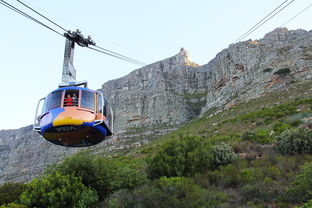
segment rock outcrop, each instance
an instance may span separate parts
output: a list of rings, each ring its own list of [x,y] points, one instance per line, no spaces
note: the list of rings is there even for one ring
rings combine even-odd
[[[201,66],[191,61],[189,53],[182,48],[178,54],[170,58],[157,62],[136,70],[121,78],[105,83],[101,89],[107,96],[110,104],[114,107],[116,133],[114,137],[92,148],[97,152],[104,152],[137,147],[149,142],[145,137],[157,135],[172,131],[180,125],[200,116],[213,107],[231,107],[237,103],[246,101],[263,95],[274,90],[282,88],[293,82],[310,79],[312,78],[312,31],[299,30],[289,31],[285,28],[279,28],[265,35],[263,39],[254,41],[250,40],[231,45],[226,49],[217,54],[215,58],[205,65]],[[15,130],[0,130],[0,154],[2,159],[0,163],[0,183],[11,181],[27,181],[39,175],[50,164],[60,161],[66,156],[76,152],[80,148],[67,148],[54,145],[47,142],[32,132],[31,126]]]

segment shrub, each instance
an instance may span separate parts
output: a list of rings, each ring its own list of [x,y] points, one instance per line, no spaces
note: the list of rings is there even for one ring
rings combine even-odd
[[[25,189],[26,189],[27,185],[20,183],[4,183],[0,188],[0,205],[15,202],[19,199],[19,197]]]
[[[202,189],[197,185],[190,179],[182,177],[170,177],[172,178],[161,177],[161,178],[150,183],[137,188],[130,192],[126,190],[122,190],[115,193],[107,200],[103,207],[107,207],[111,208],[116,207],[153,207],[157,208],[166,207],[179,207],[183,208],[196,207],[217,207],[226,200],[226,195],[222,193],[218,192],[214,190],[210,190]]]
[[[251,201],[249,200],[255,201],[255,199],[258,199],[263,197],[264,192],[261,190],[264,188],[260,186],[262,185],[256,184],[248,184],[244,186],[240,189],[241,194],[243,197],[245,201]]]
[[[267,68],[262,71],[265,73],[269,73],[273,71],[273,69],[271,68]]]
[[[212,167],[212,159],[211,148],[201,137],[193,136],[183,136],[178,139],[174,139],[164,144],[156,154],[156,155],[147,159],[148,171],[151,177],[158,177],[165,176],[169,177],[184,176],[193,175],[208,169]]]
[[[27,206],[14,203],[8,203],[10,204],[5,204],[1,206],[0,207],[1,208],[27,208]]]
[[[303,123],[301,120],[291,120],[290,122],[289,120],[289,125],[294,126],[292,127],[297,127]]]
[[[80,178],[76,177],[72,175],[63,175],[58,172],[54,172],[53,174],[49,174],[40,179],[35,179],[29,183],[28,188],[21,194],[20,199],[21,203],[27,206],[34,207],[51,207],[55,208],[72,207],[89,207],[93,205],[98,201],[98,197],[95,191],[83,185]]]
[[[59,165],[58,170],[64,174],[72,174],[78,177],[82,177],[82,181],[85,186],[90,187],[96,190],[100,198],[103,199],[107,195],[119,189],[130,189],[142,184],[146,182],[146,174],[141,171],[135,169],[131,167],[127,161],[121,161],[117,159],[110,159],[98,156],[95,156],[84,152],[72,156],[66,159],[63,163]]]
[[[294,180],[286,190],[283,199],[288,202],[295,203],[304,203],[308,201],[308,200],[312,198],[312,162],[303,165],[301,173],[296,176]]]
[[[260,144],[266,144],[270,143],[273,139],[270,136],[268,131],[263,129],[259,129],[257,130],[253,130],[244,132],[241,137],[243,141],[249,141]]]
[[[236,154],[231,146],[227,144],[222,142],[220,145],[216,145],[212,147],[213,161],[214,166],[216,167],[220,165],[225,165],[230,164],[237,160],[238,158],[237,154]]]
[[[242,180],[240,172],[240,170],[237,166],[233,164],[231,164],[224,166],[220,166],[218,169],[204,173],[195,177],[196,182],[202,186],[208,188],[212,186],[221,186],[227,188],[232,187],[230,188],[235,188],[241,185],[242,184]]]
[[[306,203],[303,205],[299,207],[296,208],[311,208],[312,206],[312,199],[310,200]]]
[[[303,153],[307,153],[311,154],[312,152],[312,132],[304,128],[298,128],[300,129],[290,130],[286,130],[280,135],[276,137],[276,144],[279,151],[285,154],[293,154],[297,153],[301,154]]]
[[[96,157],[92,162],[95,168],[95,180],[93,186],[98,192],[101,198],[103,198],[107,195],[117,190],[122,189],[131,189],[135,187],[143,184],[147,181],[146,174],[141,171],[137,170],[133,168],[130,168],[126,162],[120,162],[116,160],[112,159],[107,159],[100,157]]]
[[[274,75],[286,75],[290,73],[290,68],[282,68],[280,69],[275,72],[274,71]]]
[[[287,129],[291,129],[293,127],[291,126],[290,125],[280,121],[277,121],[273,126],[273,130],[275,133],[275,135],[279,135],[280,134]]]

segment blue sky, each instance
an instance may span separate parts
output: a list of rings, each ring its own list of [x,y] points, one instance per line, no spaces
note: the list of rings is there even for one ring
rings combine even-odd
[[[84,35],[91,35],[97,45],[122,54],[149,64],[175,55],[183,47],[190,52],[193,60],[200,64],[206,64],[219,52],[227,47],[285,0],[221,0],[217,1],[197,0],[192,1],[180,0],[167,1],[163,0],[151,1],[141,0],[121,1],[95,0],[91,1],[73,0],[62,1],[58,0],[28,0],[24,2],[69,30],[80,29]],[[56,88],[61,79],[65,39],[45,28],[27,19],[0,5],[0,38],[1,42],[0,59],[0,74],[2,90],[2,96],[0,104],[0,129],[19,128],[33,123],[34,115],[37,101]],[[135,65],[92,51],[86,48],[76,47],[74,61],[74,65],[77,70],[77,80],[88,80],[89,88],[98,89],[107,81],[126,75],[139,67]],[[296,0],[285,9],[245,39],[260,39],[267,33],[282,25],[310,4],[312,0]],[[300,29],[311,30],[312,8],[310,8],[286,25],[290,29]],[[41,19],[14,0],[5,0],[39,19]]]

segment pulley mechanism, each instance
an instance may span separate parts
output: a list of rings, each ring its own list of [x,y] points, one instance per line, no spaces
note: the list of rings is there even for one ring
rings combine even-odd
[[[95,46],[96,44],[91,38],[89,35],[87,38],[84,37],[79,29],[75,30],[77,31],[70,31],[70,30],[66,33],[64,33],[64,36],[68,39],[73,41],[82,47],[89,47],[87,46],[91,45]]]
[[[82,47],[87,47],[91,45],[95,46],[96,44],[91,38],[89,35],[86,39],[82,34],[81,31],[77,29],[76,31],[67,31],[69,32],[63,34],[66,38],[65,46],[64,59],[63,66],[62,79],[62,83],[59,84],[59,87],[70,86],[85,85],[83,86],[87,87],[87,83],[86,81],[76,82],[76,70],[73,65],[74,49],[75,43]]]

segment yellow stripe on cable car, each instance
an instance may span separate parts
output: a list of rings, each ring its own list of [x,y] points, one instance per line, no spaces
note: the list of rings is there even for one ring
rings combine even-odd
[[[53,126],[71,125],[82,125],[83,123],[83,121],[79,119],[74,119],[70,117],[65,117],[61,119],[55,119],[53,122]]]
[[[65,110],[62,112],[54,119],[53,124],[54,127],[58,126],[67,125],[81,125],[85,122],[91,123],[90,122],[94,121],[95,117],[94,113],[87,111],[76,110],[78,109],[74,107],[68,107],[63,109]]]

